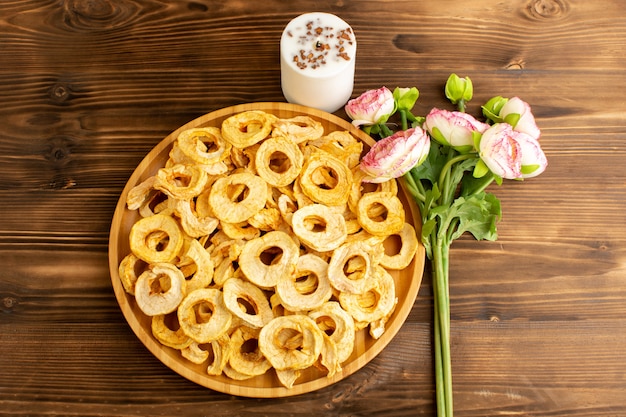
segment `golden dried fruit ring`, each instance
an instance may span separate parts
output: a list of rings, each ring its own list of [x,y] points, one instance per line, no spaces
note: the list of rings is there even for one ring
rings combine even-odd
[[[156,176],[151,176],[137,185],[132,188],[127,194],[126,203],[129,210],[135,210],[140,208],[149,198],[151,194],[154,189],[154,185],[156,180]]]
[[[224,302],[226,306],[232,314],[242,319],[245,324],[253,328],[260,328],[267,324],[274,316],[266,296],[262,290],[250,282],[237,278],[228,278],[223,285],[223,292]]]
[[[338,206],[347,203],[348,198],[352,182],[352,174],[350,170],[343,162],[326,152],[320,151],[312,153],[305,163],[299,178],[300,185],[304,194],[315,202],[332,206]]]
[[[372,275],[374,271],[374,264],[372,260],[374,249],[369,245],[361,241],[354,241],[345,244],[335,249],[329,262],[328,275],[332,286],[340,292],[346,292],[358,294],[367,290],[372,284]]]
[[[221,290],[210,288],[212,289],[198,289],[191,292],[183,299],[178,308],[178,316],[181,328],[191,338],[198,343],[208,343],[218,338],[227,332],[232,320],[232,316],[224,304]]]
[[[177,164],[167,168],[161,168],[157,173],[154,188],[162,191],[171,197],[179,199],[191,199],[199,195],[203,190],[208,180],[208,174],[197,165]]]
[[[219,224],[219,220],[214,217],[206,217],[200,218],[198,214],[193,212],[191,205],[191,200],[181,199],[176,199],[173,204],[174,206],[174,210],[180,219],[180,223],[186,233],[190,236],[196,238],[209,235],[215,231]]]
[[[242,249],[239,259],[239,265],[242,271],[249,281],[264,289],[269,289],[274,287],[282,276],[292,274],[295,270],[299,253],[299,247],[287,233],[280,231],[271,231],[258,238],[246,242]]]
[[[308,368],[316,362],[320,354],[324,342],[321,331],[310,317],[298,314],[276,317],[267,325],[261,329],[259,337],[259,349],[276,370],[296,370]]]
[[[356,213],[358,209],[357,206],[359,200],[364,194],[372,192],[388,192],[397,195],[398,187],[396,179],[391,179],[381,183],[367,183],[362,181],[367,175],[362,169],[355,169],[353,172],[353,182],[348,201],[348,205],[351,210]]]
[[[210,355],[208,351],[203,349],[199,344],[189,339],[191,341],[190,345],[181,349],[180,350],[183,357],[193,363],[197,364],[201,364],[207,360],[208,360]]]
[[[331,339],[335,344],[339,363],[341,363],[348,359],[354,350],[355,332],[356,332],[354,320],[350,314],[344,310],[338,302],[334,301],[330,301],[325,303],[320,307],[312,311],[308,314],[317,324],[324,334],[328,334]]]
[[[222,137],[233,146],[237,148],[245,148],[255,144],[266,138],[270,133],[272,129],[272,125],[273,117],[262,111],[245,111],[232,116],[223,121],[221,129]]]
[[[152,317],[151,328],[152,333],[157,340],[164,345],[177,349],[183,349],[189,346],[193,341],[181,330],[176,313],[170,314],[161,314]]]
[[[403,228],[405,221],[405,212],[401,201],[396,195],[386,192],[374,192],[363,195],[358,202],[357,207],[357,215],[359,222],[366,231],[377,236],[386,236],[392,234],[399,233]]]
[[[281,277],[276,286],[276,292],[281,300],[281,304],[287,309],[294,312],[310,310],[319,307],[331,298],[332,294],[332,289],[328,276],[328,264],[322,258],[310,253],[302,255],[299,259],[294,274]]]
[[[212,281],[214,270],[214,266],[209,253],[198,240],[193,239],[189,241],[189,246],[183,257],[184,259],[189,258],[196,266],[195,271],[191,277],[186,282],[187,287],[186,288],[188,293],[196,289],[208,287]]]
[[[276,187],[281,187],[286,186],[293,182],[299,175],[303,167],[304,157],[298,145],[282,137],[269,138],[262,142],[255,156],[255,167],[258,175],[262,178],[269,184]]]
[[[414,227],[410,223],[405,223],[402,229],[399,233],[391,234],[388,238],[394,238],[395,236],[399,237],[400,243],[400,247],[398,252],[392,255],[384,254],[380,261],[380,265],[388,269],[400,270],[406,268],[412,260],[417,250],[419,244]]]
[[[228,359],[230,355],[230,337],[226,334],[220,337],[216,340],[211,342],[210,344],[212,351],[212,359],[211,363],[207,366],[207,373],[210,375],[221,375],[224,369],[228,363]]]
[[[228,363],[232,369],[241,374],[252,376],[256,376],[261,375],[271,368],[271,364],[261,352],[257,343],[256,349],[252,350],[248,347],[255,344],[259,337],[259,330],[250,328],[246,326],[240,326],[230,335],[230,353]]]
[[[363,147],[363,142],[359,141],[347,131],[334,131],[319,139],[307,143],[333,155],[342,161],[351,169],[359,164]]]
[[[393,278],[383,267],[376,267],[376,271],[374,275],[375,281],[371,287],[361,294],[357,294],[345,292],[339,294],[339,300],[342,308],[350,314],[357,323],[371,323],[386,317],[391,313],[396,304],[395,285]]]
[[[184,241],[182,232],[176,220],[170,216],[162,214],[156,214],[156,215],[140,219],[131,227],[129,238],[130,247],[132,252],[141,259],[150,264],[164,262],[170,262],[174,260],[181,250]]]
[[[151,270],[146,271],[139,276],[135,285],[135,298],[138,306],[146,315],[151,316],[167,314],[176,310],[183,299],[186,289],[186,285],[185,278],[182,272],[172,264],[164,263],[159,263],[152,266]]]
[[[209,203],[216,217],[224,222],[231,223],[239,223],[245,221],[261,210],[265,205],[267,199],[268,187],[266,182],[260,177],[247,172],[239,172],[228,176],[220,178],[213,184],[209,197]]]
[[[324,252],[333,250],[339,246],[346,240],[347,234],[347,228],[344,216],[332,210],[328,206],[321,204],[313,204],[301,208],[296,211],[291,218],[291,223],[294,234],[307,246],[319,252]]]
[[[318,139],[323,135],[324,129],[321,123],[308,116],[301,115],[286,119],[280,119],[273,123],[272,136],[283,136],[297,144]]]
[[[139,267],[143,264],[144,270],[147,265],[136,256],[132,252],[123,258],[118,268],[118,271],[123,287],[128,294],[134,295],[135,288],[135,284],[139,275],[138,272]]]
[[[196,128],[188,129],[180,133],[177,139],[177,142],[180,149],[186,156],[195,162],[202,165],[211,165],[224,160],[229,156],[231,145],[223,139],[220,128],[214,127],[206,127],[204,128]]]

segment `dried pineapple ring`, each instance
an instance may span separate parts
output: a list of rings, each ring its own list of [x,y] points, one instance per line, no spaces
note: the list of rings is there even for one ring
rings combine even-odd
[[[260,146],[255,156],[255,165],[257,174],[269,184],[278,187],[286,186],[293,182],[299,175],[303,167],[304,157],[298,145],[283,137],[273,137],[265,140]]]
[[[398,236],[400,240],[400,249],[395,255],[388,255],[385,253],[381,258],[380,265],[388,269],[400,270],[406,268],[413,259],[419,244],[414,227],[410,223],[405,223],[400,233],[392,234],[387,238],[393,238],[394,236]]]
[[[246,242],[242,249],[239,259],[239,264],[242,271],[249,281],[264,289],[274,288],[280,277],[294,272],[299,254],[299,247],[287,233],[280,231],[271,231],[260,237]]]
[[[247,347],[250,341],[259,340],[259,330],[250,328],[246,326],[240,326],[230,335],[230,353],[228,362],[231,368],[237,372],[245,375],[256,376],[261,375],[271,368],[271,365],[267,358],[262,354],[258,346],[254,350],[250,351]]]
[[[276,286],[276,292],[281,300],[281,304],[289,310],[294,311],[310,310],[319,307],[331,298],[332,294],[332,288],[327,274],[328,270],[328,265],[323,259],[313,254],[309,253],[301,256],[298,260],[295,273],[281,277]],[[305,276],[306,280],[300,281]]]
[[[238,278],[228,278],[223,285],[223,292],[224,302],[226,306],[232,314],[242,319],[245,324],[253,328],[260,328],[267,324],[274,316],[266,296],[261,289],[249,282]]]
[[[183,257],[191,259],[196,267],[195,273],[193,274],[191,278],[186,281],[186,287],[188,293],[196,289],[208,287],[212,281],[214,270],[214,266],[210,256],[206,249],[201,245],[199,241],[192,239],[190,242],[189,246]]]
[[[383,236],[398,233],[402,230],[405,222],[405,212],[401,201],[396,195],[386,192],[374,192],[363,195],[358,202],[357,207],[357,215],[359,222],[366,231],[374,235]]]
[[[128,294],[135,295],[135,284],[137,280],[138,276],[137,270],[139,266],[143,265],[146,266],[145,263],[132,253],[130,253],[123,258],[118,268],[118,273],[120,277],[123,287]]]
[[[213,356],[212,354],[213,359],[211,363],[207,366],[207,373],[210,375],[221,375],[224,369],[227,365],[230,354],[230,338],[226,333],[216,340],[212,341],[210,344],[212,350]]]
[[[317,324],[324,334],[328,334],[332,341],[334,342],[339,363],[346,361],[352,353],[354,349],[355,332],[356,332],[354,320],[351,315],[342,308],[338,302],[334,301],[325,302],[321,307],[312,311],[308,314]]]
[[[371,323],[381,319],[389,315],[392,311],[396,304],[395,285],[393,278],[384,268],[377,266],[374,275],[374,282],[367,290],[360,294],[344,292],[339,294],[339,301],[343,309],[349,313],[357,323]]]
[[[354,241],[349,243],[345,243],[334,251],[329,263],[328,274],[332,286],[339,291],[353,293],[361,293],[367,290],[371,285],[372,281],[371,277],[374,271],[373,250],[371,246],[361,241]]]
[[[198,214],[193,212],[190,200],[176,199],[174,203],[174,210],[179,217],[181,225],[186,233],[190,236],[196,238],[208,235],[215,231],[219,224],[219,220],[214,217],[206,217],[200,218]]]
[[[181,349],[180,350],[183,357],[193,363],[197,364],[201,364],[209,359],[209,352],[201,348],[199,344],[192,341],[189,346]]]
[[[151,270],[146,271],[139,276],[135,285],[135,298],[138,306],[147,316],[152,316],[174,312],[181,302],[184,296],[186,283],[183,273],[172,264],[164,263],[159,263],[152,266]]]
[[[352,174],[349,168],[342,162],[328,153],[322,151],[318,151],[311,154],[303,168],[299,180],[303,193],[315,202],[332,206],[339,206],[347,202],[352,182]]]
[[[183,234],[176,220],[168,215],[160,214],[140,219],[130,228],[129,241],[131,250],[135,255],[149,264],[165,262],[171,262],[179,253],[184,243]]]
[[[333,155],[346,164],[351,169],[358,165],[363,148],[363,143],[359,141],[347,131],[334,131],[319,139],[309,142],[308,145],[312,145]]]
[[[162,191],[171,197],[179,199],[190,199],[199,195],[203,190],[208,180],[208,174],[197,165],[177,164],[167,168],[161,168],[157,173],[154,188]]]
[[[298,314],[276,317],[261,329],[259,337],[259,349],[275,369],[280,370],[290,369],[295,370],[308,368],[316,362],[321,352],[323,344],[323,338],[321,331],[310,317]]]
[[[255,144],[264,139],[270,134],[272,127],[273,116],[261,111],[246,111],[232,116],[223,121],[221,129],[222,137],[233,146],[237,148],[245,148]]]
[[[178,323],[176,313],[168,314],[167,315],[163,314],[152,316],[151,329],[152,333],[157,340],[164,345],[177,349],[183,349],[189,346],[193,341],[183,332]],[[170,320],[176,323],[167,324]]]
[[[245,172],[240,172],[218,179],[213,185],[209,197],[209,203],[217,218],[224,222],[233,223],[237,223],[245,221],[261,210],[265,205],[267,197],[267,185],[263,179],[253,174]],[[234,195],[230,192],[236,187]]]
[[[223,139],[220,128],[214,127],[206,127],[204,128],[196,128],[188,129],[180,133],[177,139],[178,146],[185,155],[195,162],[202,165],[210,165],[225,160],[228,156],[230,151],[231,145]]]
[[[198,289],[191,292],[183,299],[178,308],[178,316],[181,327],[188,336],[198,343],[208,343],[219,338],[228,330],[232,320],[232,316],[224,304],[221,290],[215,289]]]
[[[353,176],[353,181],[348,201],[348,205],[351,210],[356,213],[358,209],[357,206],[359,199],[365,194],[373,192],[388,192],[397,195],[398,187],[396,179],[391,179],[381,183],[366,183],[362,181],[367,175],[363,170],[359,169],[352,170]]]
[[[154,189],[154,185],[156,180],[156,176],[151,176],[137,185],[132,188],[127,194],[126,203],[129,210],[134,210],[138,209],[148,200],[151,193]]]
[[[282,136],[286,137],[296,144],[318,139],[323,135],[324,129],[321,123],[308,116],[301,115],[286,119],[280,119],[273,123],[272,136]]]
[[[291,223],[294,234],[307,246],[319,252],[324,252],[333,250],[342,244],[345,240],[347,236],[347,229],[345,219],[342,214],[336,212],[324,205],[320,204],[313,204],[298,209],[293,215],[291,219]]]

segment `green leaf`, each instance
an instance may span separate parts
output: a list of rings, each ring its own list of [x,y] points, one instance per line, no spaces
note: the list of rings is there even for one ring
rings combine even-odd
[[[462,197],[457,198],[449,209],[445,213],[442,217],[447,216],[446,223],[450,224],[454,218],[458,219],[458,223],[457,227],[450,236],[450,241],[454,240],[461,236],[464,232],[469,232],[478,240],[497,240],[497,234],[496,224],[501,216],[501,208],[499,199],[494,194],[484,193],[474,194],[466,198]]]
[[[428,180],[431,184],[435,184],[439,178],[439,174],[446,162],[446,157],[441,153],[442,146],[435,142],[431,142],[428,156],[424,162],[411,170],[414,178]]]

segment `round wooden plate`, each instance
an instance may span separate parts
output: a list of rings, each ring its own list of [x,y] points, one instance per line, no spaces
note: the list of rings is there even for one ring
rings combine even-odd
[[[224,393],[240,396],[264,398],[286,397],[313,391],[331,385],[352,374],[367,364],[388,344],[400,329],[412,309],[421,283],[425,259],[424,247],[420,247],[412,263],[403,271],[391,271],[395,281],[398,303],[384,333],[378,340],[372,339],[366,329],[357,332],[354,352],[342,365],[343,370],[330,378],[313,366],[305,371],[291,389],[282,386],[273,371],[269,370],[265,375],[242,381],[233,380],[225,376],[211,376],[206,373],[206,365],[196,365],[183,358],[177,350],[162,345],[152,336],[150,320],[138,307],[133,296],[125,292],[118,274],[118,264],[130,251],[128,238],[131,226],[139,219],[138,213],[127,209],[125,204],[127,193],[137,184],[156,173],[165,164],[172,144],[181,131],[192,128],[210,126],[221,126],[222,121],[231,115],[250,110],[262,110],[282,118],[287,118],[306,114],[322,123],[326,133],[337,130],[348,131],[364,142],[366,151],[374,142],[372,138],[343,119],[319,110],[288,103],[249,103],[226,108],[206,114],[186,124],[170,134],[154,148],[148,154],[137,167],[124,188],[116,207],[110,231],[109,252],[109,264],[112,283],[116,297],[125,318],[136,335],[149,351],[167,366],[182,376],[202,386]],[[401,187],[398,193],[405,206],[407,221],[415,226],[419,236],[421,223],[418,208]]]

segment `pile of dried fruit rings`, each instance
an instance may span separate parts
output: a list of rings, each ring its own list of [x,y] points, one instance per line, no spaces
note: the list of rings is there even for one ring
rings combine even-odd
[[[373,338],[380,338],[397,302],[394,280],[388,270],[407,268],[419,246],[414,228],[406,221],[395,180],[366,187],[359,164],[363,144],[346,131],[325,132],[321,124],[307,115],[283,119],[262,111],[246,111],[227,118],[221,126],[184,130],[174,142],[167,163],[156,174],[129,190],[126,203],[129,210],[138,210],[141,218],[130,228],[130,253],[119,263],[119,274],[125,290],[134,296],[141,311],[152,319],[152,334],[163,345],[180,350],[182,356],[193,363],[205,365],[209,375],[225,375],[238,381],[264,374],[273,368],[282,386],[293,387],[303,370],[315,365],[330,377],[336,374],[354,350],[356,332],[365,328]],[[397,253],[386,254],[385,241],[392,237],[401,244]]]

